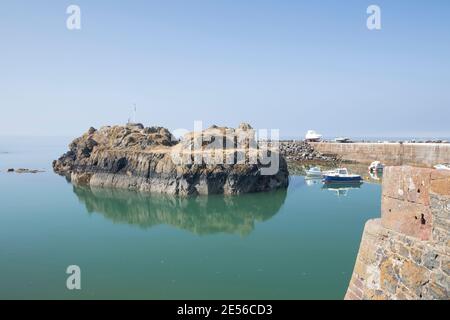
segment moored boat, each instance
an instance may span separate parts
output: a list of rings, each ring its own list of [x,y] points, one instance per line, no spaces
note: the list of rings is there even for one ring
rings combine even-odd
[[[369,172],[382,171],[384,169],[384,165],[379,161],[375,161],[373,162],[372,162],[368,168],[369,170]]]
[[[323,182],[326,183],[354,183],[352,182],[358,183],[362,181],[362,177],[360,175],[354,174],[350,174],[346,168],[340,168],[333,171],[329,172],[323,174]]]
[[[312,130],[308,130],[305,136],[305,140],[309,142],[319,142],[321,140],[322,136],[322,135],[317,133],[316,131]]]
[[[322,172],[320,168],[318,167],[313,167],[307,170],[306,171],[306,175],[309,177],[320,177],[322,176]]]
[[[435,165],[434,168],[438,170],[450,170],[450,164],[437,164],[439,165]]]
[[[346,137],[339,137],[334,139],[336,143],[350,143],[351,141],[351,139]]]

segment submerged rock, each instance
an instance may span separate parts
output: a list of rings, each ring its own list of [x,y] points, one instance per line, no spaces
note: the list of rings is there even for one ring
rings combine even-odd
[[[62,175],[68,176],[74,184],[96,187],[112,187],[124,189],[182,195],[213,194],[238,194],[252,192],[267,191],[288,186],[288,171],[286,162],[276,149],[263,150],[257,149],[254,132],[249,124],[237,129],[215,126],[200,132],[187,133],[179,143],[166,128],[158,127],[145,127],[140,124],[129,124],[125,126],[102,127],[98,130],[91,128],[84,134],[69,145],[70,150],[53,163],[54,171]]]

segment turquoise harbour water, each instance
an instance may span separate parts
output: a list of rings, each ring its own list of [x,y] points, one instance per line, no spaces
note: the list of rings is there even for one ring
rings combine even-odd
[[[232,197],[214,196],[185,199],[166,196],[148,195],[112,190],[90,190],[86,188],[75,188],[62,177],[55,175],[51,170],[51,161],[67,150],[68,138],[0,138],[0,299],[132,299],[343,299],[350,278],[365,222],[369,219],[380,215],[380,185],[365,183],[359,189],[341,190],[324,189],[320,183],[311,183],[301,176],[292,176],[288,190]],[[66,287],[66,267],[77,264],[81,269],[81,291],[69,291]],[[44,174],[17,174],[4,172],[9,168],[46,169]]]

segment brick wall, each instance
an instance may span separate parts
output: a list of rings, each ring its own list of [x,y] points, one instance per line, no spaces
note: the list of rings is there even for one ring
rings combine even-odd
[[[382,189],[382,206],[381,219],[370,220],[366,223],[352,278],[345,299],[450,299],[450,172],[406,166],[385,167]]]

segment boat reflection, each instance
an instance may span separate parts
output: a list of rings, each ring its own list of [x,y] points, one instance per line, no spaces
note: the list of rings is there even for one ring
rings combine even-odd
[[[152,195],[122,190],[82,187],[73,186],[73,191],[84,205],[89,213],[99,213],[116,223],[135,225],[144,228],[150,228],[159,225],[169,225],[201,235],[220,233],[247,235],[253,231],[256,222],[266,221],[276,214],[284,203],[287,194],[287,190],[278,190],[271,192],[247,194],[236,196],[215,195],[194,197],[181,197],[165,195]]]
[[[305,183],[307,186],[311,186],[315,185],[323,183],[322,182],[322,178],[320,177],[305,177]]]
[[[338,196],[347,196],[350,189],[360,189],[363,183],[361,182],[353,182],[351,183],[329,183],[323,184],[322,189],[327,190],[334,192]]]

